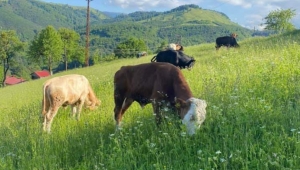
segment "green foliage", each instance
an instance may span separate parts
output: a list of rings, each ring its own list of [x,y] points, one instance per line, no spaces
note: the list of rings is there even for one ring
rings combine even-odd
[[[191,4],[177,7],[169,11],[161,12],[152,11],[148,12],[139,11],[131,13],[127,15],[121,15],[115,18],[106,17],[99,11],[91,9],[91,24],[90,43],[91,55],[96,49],[101,48],[101,53],[103,57],[113,55],[113,50],[117,48],[117,44],[125,41],[131,37],[135,37],[144,41],[148,47],[148,51],[152,53],[155,52],[161,43],[166,40],[170,43],[178,42],[185,46],[190,46],[210,42],[214,42],[217,37],[231,34],[233,31],[239,35],[239,41],[251,36],[252,31],[241,26],[231,21],[225,14],[211,10],[202,9],[196,5]],[[57,29],[62,27],[75,30],[81,35],[81,42],[84,42],[86,15],[86,8],[81,8],[64,5],[45,3],[40,1],[30,0],[18,1],[20,0],[12,0],[8,1],[0,1],[0,15],[1,13],[0,25],[4,28],[15,29],[20,38],[31,41],[38,32],[50,24]]]
[[[129,38],[128,40],[118,44],[116,49],[114,51],[116,57],[121,58],[128,58],[137,57],[138,53],[142,51],[146,51],[147,49],[147,47],[144,41],[140,39],[134,38]]]
[[[85,75],[89,80],[96,94],[102,101],[102,105],[96,110],[92,111],[84,110],[80,120],[76,121],[69,116],[70,108],[61,108],[54,119],[51,134],[42,134],[42,122],[39,118],[41,114],[42,85],[48,78],[28,82],[13,86],[0,89],[0,135],[1,139],[0,148],[0,169],[170,169],[182,170],[191,169],[218,169],[222,170],[235,169],[300,169],[300,135],[300,85],[300,65],[299,30],[270,37],[258,37],[240,41],[240,49],[221,49],[216,53],[213,43],[185,47],[185,53],[194,57],[197,61],[192,70],[181,70],[195,97],[205,99],[208,103],[206,120],[194,137],[187,136],[184,130],[178,126],[180,121],[169,113],[165,113],[165,121],[160,128],[156,126],[150,103],[143,110],[136,102],[129,108],[123,118],[123,128],[116,133],[113,115],[114,104],[113,97],[113,74],[124,65],[134,65],[149,62],[152,56],[148,56],[137,59],[121,59],[103,63],[91,67],[63,72],[53,76],[58,76],[75,73]]]
[[[78,46],[78,47],[75,51],[74,55],[73,56],[73,61],[77,61],[79,65],[83,66],[82,65],[84,64],[85,60],[85,48],[82,46]]]
[[[116,49],[117,44],[125,41],[130,37],[136,37],[145,41],[149,51],[153,53],[157,50],[162,42],[167,40],[167,43],[179,43],[185,46],[197,45],[198,44],[210,42],[215,42],[216,37],[228,35],[234,32],[238,34],[239,36],[238,40],[242,40],[251,36],[253,31],[240,26],[235,23],[231,22],[227,16],[219,12],[197,8],[193,5],[188,5],[186,6],[178,7],[173,10],[165,12],[143,12],[139,11],[127,15],[123,15],[116,18],[107,20],[100,24],[93,24],[91,28],[91,46],[96,48],[100,46],[104,48],[102,50],[105,55],[109,55],[112,53],[111,49]],[[86,33],[84,28],[78,30],[82,36]]]
[[[1,64],[3,69],[0,71],[4,71],[2,73],[2,77],[1,86],[5,86],[5,82],[7,73],[9,71],[10,67],[13,63],[13,59],[16,55],[18,51],[22,50],[23,46],[23,44],[19,39],[17,36],[15,31],[11,30],[7,30],[2,31],[1,29],[0,34],[0,64]]]
[[[53,25],[55,28],[64,27],[72,29],[82,26],[86,21],[86,7],[74,7],[67,5],[63,5],[51,3],[47,3],[42,1],[36,0],[14,0],[4,1],[0,0],[0,24],[3,29],[15,29],[21,40],[30,40],[34,37],[36,33],[40,31],[49,25]],[[90,19],[91,22],[99,22],[104,19],[109,18],[99,11],[92,9],[91,8]]]
[[[168,45],[167,41],[163,41],[156,51],[155,52],[155,53],[159,53],[160,51],[165,50],[168,46]]]
[[[60,35],[63,44],[63,48],[64,60],[63,58],[65,65],[65,70],[69,69],[68,68],[68,62],[73,60],[73,59],[77,57],[76,50],[78,50],[79,46],[79,42],[80,38],[79,34],[72,30],[65,28],[59,28],[58,31]]]
[[[62,59],[63,49],[63,45],[62,40],[59,33],[57,32],[53,26],[48,26],[39,33],[35,38],[30,45],[29,49],[28,54],[31,58],[39,60],[41,59],[46,61],[48,68],[49,72],[52,73],[53,66],[53,62],[54,63],[61,60]]]
[[[296,10],[288,9],[286,10],[279,9],[272,11],[264,18],[267,21],[263,24],[266,24],[265,30],[274,30],[279,32],[280,33],[284,32],[285,31],[290,31],[296,28],[294,26],[291,22],[291,20],[296,14]]]

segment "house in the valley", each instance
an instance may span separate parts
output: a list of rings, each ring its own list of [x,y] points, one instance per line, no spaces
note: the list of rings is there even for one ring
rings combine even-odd
[[[22,78],[18,78],[14,76],[6,76],[5,83],[5,85],[9,86],[7,85],[13,85],[21,83],[26,81],[26,80]]]
[[[42,71],[36,71],[32,73],[31,74],[31,78],[34,79],[39,79],[45,77],[47,77],[51,75],[49,71],[45,70],[40,70]]]

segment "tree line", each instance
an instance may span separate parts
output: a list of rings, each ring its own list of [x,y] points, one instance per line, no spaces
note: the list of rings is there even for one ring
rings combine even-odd
[[[68,62],[75,62],[79,63],[79,66],[82,66],[84,58],[84,48],[80,44],[80,37],[78,33],[73,30],[66,28],[60,28],[57,30],[52,26],[48,26],[39,32],[29,44],[20,40],[14,30],[2,30],[0,33],[1,38],[0,41],[0,62],[2,69],[2,76],[1,86],[5,86],[6,75],[7,75],[9,71],[13,74],[21,76],[28,78],[27,74],[29,75],[31,71],[46,67],[52,75],[53,71],[53,68],[57,68],[61,62],[64,64],[64,70],[68,70]],[[28,70],[17,70],[18,65],[24,65],[28,67]]]

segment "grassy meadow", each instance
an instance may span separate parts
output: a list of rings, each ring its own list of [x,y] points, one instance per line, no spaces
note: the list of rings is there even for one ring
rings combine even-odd
[[[187,136],[183,126],[177,126],[180,120],[173,118],[170,113],[165,114],[166,120],[159,128],[156,126],[150,103],[143,109],[135,102],[123,116],[123,128],[116,135],[113,114],[114,105],[113,96],[113,75],[122,65],[133,65],[150,62],[152,56],[136,59],[126,59],[102,63],[91,67],[68,71],[53,75],[57,76],[75,73],[85,75],[89,80],[96,94],[103,104],[95,111],[83,110],[79,122],[70,116],[70,108],[61,108],[53,121],[51,134],[42,133],[41,109],[42,95],[42,85],[48,78],[28,82],[21,84],[0,89],[0,169],[7,170],[21,169],[26,170],[54,169],[67,170],[172,170],[226,169],[230,170],[265,169],[279,170],[286,169],[300,169],[300,44],[300,30],[286,34],[269,37],[256,37],[239,42],[241,48],[228,50],[222,47],[217,53],[213,44],[204,44],[185,48],[185,53],[192,56],[197,60],[195,66],[191,71],[181,70],[190,86],[195,97],[206,100],[208,104],[207,111],[207,118],[195,136]]]

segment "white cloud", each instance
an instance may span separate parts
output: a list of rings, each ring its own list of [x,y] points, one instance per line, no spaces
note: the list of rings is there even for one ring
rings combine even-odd
[[[251,8],[252,7],[252,3],[249,3],[249,1],[243,0],[218,0],[221,2],[230,4],[236,6],[242,6],[244,8]]]
[[[123,10],[119,12],[129,11],[133,12],[138,11],[165,11],[170,10],[181,5],[190,4],[194,4],[198,5],[202,8],[206,9],[210,9],[222,12],[229,16],[231,20],[245,27],[253,29],[254,27],[259,28],[263,22],[263,18],[267,16],[271,11],[278,9],[295,9],[297,14],[292,20],[293,24],[298,28],[300,27],[300,0],[94,0],[107,5],[108,6]]]
[[[200,2],[199,0],[158,0],[109,0],[109,4],[118,6],[124,9],[135,9],[140,10],[151,11],[155,9],[156,8],[164,8],[171,9],[182,5],[189,4],[196,4]]]
[[[261,30],[263,30],[265,27],[266,26],[262,23],[265,22],[261,19],[265,17],[258,14],[250,14],[252,15],[248,15],[244,18],[246,18],[245,24],[244,22],[243,26],[250,29]]]

